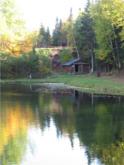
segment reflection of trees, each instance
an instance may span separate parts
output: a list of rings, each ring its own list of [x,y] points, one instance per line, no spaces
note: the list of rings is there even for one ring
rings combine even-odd
[[[61,95],[60,93],[58,94],[51,94],[47,95],[43,94],[42,95],[39,101],[41,103],[39,103],[41,108],[40,109],[40,121],[42,129],[43,127],[44,126],[49,125],[50,121],[50,117],[53,120],[56,126],[57,132],[57,136],[59,136],[63,134],[68,134],[70,137],[71,138],[75,132],[75,121],[73,105],[73,100],[68,97],[68,95],[64,94]]]
[[[124,152],[124,113],[123,108],[124,110],[124,104],[122,103],[116,103],[116,100],[112,101],[114,102],[103,103],[96,106],[96,114],[98,118],[94,135],[95,141],[95,143],[93,143],[91,149],[94,154],[102,160],[102,162],[106,164],[107,165],[120,165],[124,164],[124,156],[123,158]]]
[[[7,165],[11,163],[14,164],[19,165],[24,154],[26,147],[27,138],[26,136],[26,132],[20,132],[22,133],[18,133],[15,137],[11,138],[10,138],[8,142],[4,148],[4,149],[0,156],[0,161],[2,164],[3,165]]]
[[[39,113],[40,113],[41,123],[43,123],[43,119],[50,124],[50,119],[52,118],[56,126],[57,131],[57,135],[68,135],[73,145],[73,137],[75,136],[75,132],[78,136],[81,144],[85,145],[90,165],[90,159],[98,158],[106,165],[120,165],[124,164],[124,157],[123,159],[124,151],[124,113],[123,108],[124,110],[123,97],[122,102],[118,102],[118,98],[100,97],[93,96],[84,94],[79,94],[78,98],[73,95],[63,94],[59,94],[55,93],[57,94],[42,95],[39,101],[41,109]]]
[[[28,128],[33,121],[34,123],[34,114],[32,110],[33,105],[30,104],[32,104],[31,100],[33,99],[27,96],[27,100],[25,96],[25,95],[14,96],[14,95],[9,94],[7,95],[3,95],[2,98],[1,102],[0,119],[0,164],[4,165],[11,164],[20,164],[22,157],[26,148],[27,140],[27,132]]]
[[[79,137],[80,143],[84,145],[87,151],[87,155],[89,160],[89,165],[93,158],[97,158],[106,165],[124,165],[124,157],[123,159],[124,151],[124,106],[123,99],[113,98],[97,97],[93,95],[74,92],[68,94],[66,93],[61,93],[47,94],[43,93],[39,94],[30,92],[29,93],[27,89],[20,93],[15,89],[12,96],[11,93],[2,96],[3,101],[1,107],[3,108],[0,112],[0,129],[1,133],[0,138],[0,160],[3,165],[12,162],[18,165],[24,153],[27,141],[27,130],[31,124],[40,124],[42,131],[47,127],[49,127],[51,119],[54,123],[56,127],[57,136],[63,136],[67,135],[70,139],[72,145],[73,147],[73,139],[75,135]],[[23,89],[20,90],[23,91]]]
[[[90,153],[90,158],[98,157],[101,161],[107,165],[119,165],[123,164],[124,159],[122,155],[123,154],[124,154],[123,148],[124,140],[123,132],[124,122],[124,111],[122,111],[124,104],[116,102],[116,99],[100,98],[102,99],[95,98],[94,104],[95,105],[91,107],[91,105],[82,102],[82,104],[80,107],[81,110],[80,113],[76,113],[76,120],[78,136],[79,136],[81,142],[86,145],[89,155]]]

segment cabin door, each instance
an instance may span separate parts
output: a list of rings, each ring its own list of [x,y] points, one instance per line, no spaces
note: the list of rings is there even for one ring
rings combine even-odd
[[[79,65],[77,64],[75,64],[75,72],[78,73],[79,71]]]

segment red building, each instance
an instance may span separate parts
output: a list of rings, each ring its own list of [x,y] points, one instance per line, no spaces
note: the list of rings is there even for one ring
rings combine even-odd
[[[66,63],[62,65],[64,72],[73,73],[77,74],[88,73],[90,72],[90,65],[87,63],[83,63],[81,59],[79,58],[77,58],[72,60],[68,62],[66,62]]]

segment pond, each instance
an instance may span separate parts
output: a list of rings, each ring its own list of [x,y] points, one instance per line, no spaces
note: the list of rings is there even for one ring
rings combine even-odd
[[[71,165],[124,165],[124,97],[120,96],[111,96],[88,94],[72,90],[61,90],[53,91],[45,90],[37,86],[33,86],[15,85],[11,85],[1,86],[0,123],[0,165]]]

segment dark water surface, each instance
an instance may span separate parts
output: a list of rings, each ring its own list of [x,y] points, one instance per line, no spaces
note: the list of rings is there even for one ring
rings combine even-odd
[[[109,96],[97,95],[81,93],[76,91],[68,90],[67,91],[45,92],[41,89],[39,93],[37,87],[16,85],[1,86],[0,123],[0,165],[124,165],[124,97]]]

